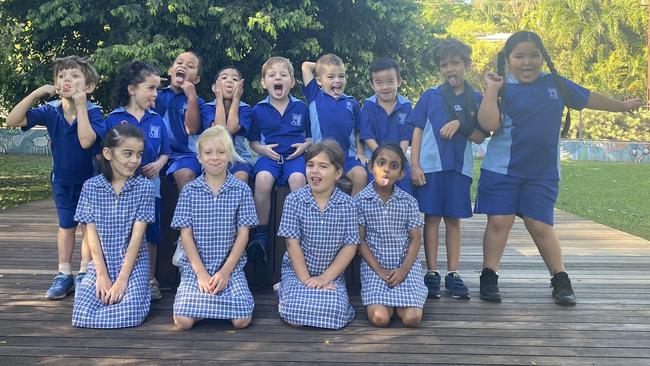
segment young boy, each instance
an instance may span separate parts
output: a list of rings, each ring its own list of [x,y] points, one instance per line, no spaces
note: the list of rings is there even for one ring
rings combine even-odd
[[[195,85],[200,82],[201,61],[198,55],[190,50],[178,55],[168,70],[170,85],[166,88],[159,91],[155,103],[154,111],[163,117],[171,149],[170,155],[164,171],[167,177],[173,178],[180,192],[185,185],[201,174],[201,168],[197,156],[197,140],[200,133],[211,125],[211,119],[204,105],[204,101],[197,96]],[[175,265],[183,254],[180,237],[177,242],[177,248],[173,258]]]
[[[370,84],[375,94],[365,100],[360,113],[360,139],[366,144],[366,158],[370,157],[372,153],[379,145],[391,143],[399,145],[405,154],[409,146],[413,129],[411,125],[407,124],[406,120],[412,109],[412,105],[410,101],[397,93],[402,81],[399,66],[393,59],[382,57],[375,60],[369,67]],[[405,176],[395,184],[410,194],[413,194],[410,176],[410,165],[405,165]],[[368,179],[373,179],[371,174]]]
[[[367,174],[363,165],[367,162],[363,147],[359,139],[359,105],[353,97],[344,94],[346,83],[345,66],[341,58],[333,54],[327,54],[320,57],[316,63],[307,61],[302,64],[302,72],[304,85],[303,90],[309,106],[312,137],[314,143],[324,139],[334,139],[346,154],[346,159],[344,167],[344,175],[350,179],[353,186],[351,194],[355,195],[363,189],[367,182]]]
[[[71,261],[74,248],[76,227],[78,223],[73,220],[83,183],[93,176],[93,147],[97,147],[105,132],[104,122],[100,107],[87,101],[99,81],[99,75],[87,59],[75,55],[54,60],[54,85],[43,85],[31,93],[15,106],[7,117],[6,122],[8,127],[20,127],[25,131],[37,125],[45,126],[50,137],[53,157],[52,186],[59,222],[57,239],[58,273],[46,294],[46,298],[54,300],[64,298],[76,287],[71,271]],[[91,256],[84,239],[82,243],[82,256],[80,269],[77,278],[77,283],[81,283]],[[60,99],[29,109],[33,104],[41,98],[53,96],[59,94]]]
[[[425,215],[424,239],[426,260],[429,270],[424,279],[429,291],[429,296],[439,299],[441,277],[437,270],[437,257],[440,221],[444,218],[446,230],[445,240],[447,251],[447,275],[445,279],[445,287],[453,299],[470,299],[470,294],[458,272],[461,240],[460,229],[460,218],[471,217],[470,190],[472,179],[473,158],[470,140],[480,144],[485,136],[478,126],[476,115],[481,97],[464,79],[464,74],[471,66],[471,48],[453,38],[441,42],[434,50],[434,60],[439,69],[444,80],[443,84],[424,92],[407,120],[414,128],[412,140],[411,166],[411,176],[413,184],[418,187],[416,195],[420,209]]]
[[[306,185],[304,152],[311,143],[311,135],[309,123],[309,112],[305,103],[291,96],[289,91],[295,86],[294,70],[290,61],[282,57],[272,57],[262,66],[261,85],[268,93],[268,97],[258,103],[253,108],[251,128],[249,138],[251,148],[260,155],[254,166],[255,182],[254,199],[260,225],[257,227],[255,235],[248,248],[248,252],[253,259],[266,261],[266,251],[268,247],[268,227],[271,191],[275,182],[279,185],[288,184],[292,192]]]

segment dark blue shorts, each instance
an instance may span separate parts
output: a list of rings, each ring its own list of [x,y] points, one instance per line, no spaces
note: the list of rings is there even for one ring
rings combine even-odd
[[[454,171],[440,171],[442,172],[425,173],[426,184],[419,187],[414,187],[415,195],[418,201],[420,211],[428,215],[440,217],[461,218],[467,218],[472,216],[470,194],[471,178]]]
[[[187,168],[192,170],[197,178],[201,174],[202,170],[201,166],[195,154],[187,154],[170,156],[169,160],[166,166],[166,174],[169,179],[173,178],[173,173],[181,169]]]
[[[250,164],[246,162],[242,162],[236,161],[231,167],[229,170],[230,174],[234,174],[237,172],[242,172],[246,173],[249,177],[253,176],[253,166]]]
[[[397,181],[395,185],[397,186],[409,194],[414,195],[414,188],[411,182],[411,169],[409,163],[405,167],[405,176],[401,179]],[[366,168],[368,176],[368,183],[373,182],[374,180],[374,176],[370,170],[370,162]]]
[[[345,176],[347,175],[349,171],[358,166],[364,168],[365,170],[365,168],[361,162],[354,157],[346,156],[346,159],[344,163],[344,167],[343,175]]]
[[[59,221],[59,227],[65,229],[75,228],[78,223],[74,221],[74,217],[79,199],[83,184],[84,183],[71,185],[52,182],[52,188]]]
[[[160,203],[161,199],[159,197],[155,197],[155,203],[154,222],[148,223],[146,230],[145,235],[146,242],[155,245],[159,245],[161,241],[160,213]]]
[[[474,212],[490,215],[517,215],[523,217],[528,217],[552,225],[554,216],[554,205],[557,199],[560,183],[556,180],[537,180],[523,179],[497,173],[482,169],[478,185],[478,190]]]
[[[287,184],[290,176],[294,173],[299,173],[305,176],[306,163],[305,165],[304,155],[300,156],[289,160],[285,160],[281,163],[264,156],[259,157],[254,166],[254,171],[255,175],[262,171],[268,171],[276,180],[276,186],[283,186]]]

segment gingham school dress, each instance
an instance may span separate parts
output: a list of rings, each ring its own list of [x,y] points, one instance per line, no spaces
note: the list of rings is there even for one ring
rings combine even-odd
[[[421,227],[424,223],[418,208],[417,200],[396,186],[392,195],[385,204],[374,189],[374,183],[370,183],[354,198],[358,208],[358,223],[364,227],[366,232],[365,240],[373,255],[384,268],[395,269],[401,266],[407,254],[409,243],[408,233],[410,229]],[[421,261],[417,258],[404,281],[395,288],[391,288],[372,269],[365,260],[361,261],[360,269],[362,290],[361,294],[363,305],[378,304],[393,307],[414,307],[423,308],[427,295],[427,289],[423,281]]]
[[[141,176],[132,177],[127,180],[119,195],[116,195],[111,183],[101,174],[88,180],[84,183],[75,216],[75,221],[95,224],[100,242],[110,281],[115,281],[121,269],[130,239],[133,226],[136,221],[147,222],[154,222],[154,188],[150,180]],[[72,315],[72,324],[77,327],[96,328],[113,328],[130,327],[140,325],[146,318],[150,308],[149,265],[148,250],[143,240],[121,302],[111,305],[104,304],[96,296],[96,273],[94,261],[89,262],[87,273],[79,287],[77,286]]]
[[[209,275],[213,276],[225,262],[234,244],[237,234],[237,228],[245,226],[252,227],[257,225],[258,221],[250,188],[229,173],[224,183],[216,195],[212,192],[202,175],[185,186],[180,195],[171,226],[176,229],[192,228],[198,252]],[[180,261],[181,281],[176,294],[173,309],[174,315],[195,318],[230,319],[251,318],[254,306],[254,300],[249,288],[243,269],[247,259],[245,252],[235,267],[226,288],[217,294],[202,293],[198,287],[197,278],[187,257],[184,254]]]
[[[350,196],[335,188],[323,214],[313,197],[309,186],[305,186],[287,196],[279,229],[278,236],[300,240],[300,245],[304,255],[307,268],[311,276],[317,276],[323,273],[331,264],[342,247],[346,245],[359,245],[359,235],[356,207]],[[307,287],[299,281],[291,265],[288,253],[285,253],[282,263],[281,284],[278,290],[279,300],[279,314],[287,323],[323,328],[340,329],[354,319],[355,313],[349,301],[343,274],[335,280],[336,290],[311,289]]]

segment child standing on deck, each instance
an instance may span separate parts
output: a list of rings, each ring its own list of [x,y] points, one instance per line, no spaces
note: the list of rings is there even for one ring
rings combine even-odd
[[[255,178],[255,187],[254,194],[256,207],[260,223],[247,251],[253,259],[266,261],[270,246],[268,225],[270,209],[270,198],[274,184],[288,186],[292,192],[306,185],[304,152],[311,143],[311,133],[309,123],[309,112],[304,102],[290,95],[290,91],[295,84],[294,71],[291,61],[282,57],[270,57],[262,67],[261,85],[268,93],[267,98],[257,103],[253,109],[252,124],[250,134],[251,148],[260,155],[254,166]]]
[[[154,185],[155,203],[155,220],[147,226],[145,237],[149,253],[150,266],[149,281],[152,302],[162,298],[158,282],[155,277],[158,246],[161,240],[160,215],[160,181],[159,174],[167,162],[171,152],[164,122],[160,116],[151,109],[155,104],[160,78],[159,73],[153,65],[144,61],[134,61],[123,66],[119,75],[113,94],[115,108],[108,116],[106,120],[106,128],[110,129],[120,124],[129,123],[139,128],[143,134],[145,147],[141,162],[141,174],[151,180]]]
[[[519,31],[509,37],[497,59],[497,73],[485,73],[486,91],[478,113],[479,122],[485,130],[495,131],[490,141],[482,164],[475,207],[475,212],[488,214],[488,220],[483,243],[484,262],[480,282],[480,296],[482,300],[500,302],[501,298],[498,287],[498,269],[508,236],[516,215],[521,216],[551,275],[552,296],[558,305],[575,305],[576,301],[571,282],[564,266],[560,243],[553,229],[553,212],[558,193],[560,176],[559,155],[560,126],[564,107],[580,109],[585,108],[623,112],[639,108],[643,104],[639,99],[615,100],[588,90],[558,75],[554,65],[539,36],[535,32]],[[550,73],[540,72],[545,61]],[[511,75],[505,76],[504,72],[507,63]],[[568,131],[569,123],[568,117],[563,133]]]
[[[252,109],[249,105],[241,101],[244,90],[244,80],[239,70],[233,66],[227,66],[217,72],[217,76],[212,86],[212,90],[215,96],[215,100],[206,104],[208,119],[212,121],[212,126],[220,125],[226,128],[232,137],[236,152],[244,161],[236,161],[228,171],[237,178],[248,185],[249,178],[253,175],[252,158],[247,137],[250,129]]]
[[[440,221],[445,220],[445,241],[447,253],[447,274],[445,278],[445,289],[453,299],[470,299],[470,294],[459,273],[461,238],[460,219],[471,217],[470,188],[472,180],[473,158],[471,142],[480,143],[484,140],[485,135],[479,128],[476,116],[481,97],[464,78],[465,73],[471,66],[471,48],[454,39],[448,39],[440,42],[434,51],[434,60],[440,71],[444,81],[442,85],[426,90],[420,97],[407,121],[414,126],[412,141],[412,164],[411,177],[413,184],[417,187],[416,194],[421,212],[425,213],[424,240],[425,253],[428,269],[425,280],[430,296],[439,299],[441,278],[437,262]]]
[[[100,107],[88,101],[99,80],[99,75],[87,59],[75,55],[54,60],[54,85],[44,85],[32,92],[14,107],[5,120],[8,127],[20,127],[25,131],[37,125],[46,126],[51,142],[53,166],[51,178],[53,194],[58,216],[57,252],[58,256],[58,273],[46,294],[46,298],[54,300],[64,298],[76,287],[71,271],[71,262],[74,249],[77,223],[74,219],[75,212],[84,181],[93,176],[93,148],[97,148],[105,130],[104,121]],[[76,279],[78,285],[83,278],[91,257],[85,239],[82,244],[80,269]],[[42,105],[36,108],[29,109],[38,99],[58,95],[60,99]]]
[[[333,54],[327,54],[320,57],[316,62],[306,62],[302,63],[303,92],[306,97],[310,113],[311,133],[314,143],[324,139],[331,139],[337,142],[345,155],[343,174],[352,181],[352,195],[356,195],[367,183],[367,174],[364,166],[367,162],[363,146],[359,139],[359,105],[353,97],[344,94],[346,82],[345,66],[341,58]]]
[[[349,301],[343,272],[355,255],[359,239],[359,230],[356,207],[351,197],[344,193],[335,186],[336,182],[343,174],[344,154],[336,142],[329,140],[325,140],[311,146],[305,154],[307,179],[308,185],[288,195],[285,201],[278,236],[286,238],[287,251],[282,260],[281,281],[277,290],[279,298],[278,310],[282,319],[293,326],[308,326],[333,329],[340,329],[354,319],[355,312]]]
[[[72,324],[77,327],[94,328],[116,328],[137,326],[143,322],[148,314],[150,306],[149,271],[148,251],[143,244],[147,223],[154,221],[154,188],[150,180],[137,174],[145,148],[142,131],[132,124],[122,124],[108,131],[105,139],[100,166],[102,174],[85,181],[74,220],[87,224],[88,244],[93,255],[87,274],[77,290],[73,307]]]
[[[405,121],[413,108],[410,101],[397,93],[402,81],[399,66],[393,59],[382,57],[375,60],[369,67],[370,84],[375,94],[365,100],[360,113],[360,139],[365,143],[367,159],[378,146],[384,144],[398,144],[405,154],[411,142],[413,127]],[[395,184],[409,194],[414,194],[411,182],[410,169],[408,161],[404,167],[405,175]],[[372,174],[368,178],[372,180]]]
[[[258,221],[255,212],[251,190],[248,186],[229,173],[228,168],[238,157],[235,151],[229,132],[223,126],[214,126],[202,133],[198,141],[198,158],[205,172],[182,190],[171,225],[180,231],[185,254],[180,261],[181,281],[176,294],[173,309],[174,322],[177,328],[185,330],[192,328],[197,321],[205,318],[230,320],[235,328],[244,328],[250,324],[254,305],[253,297],[249,289],[244,270],[246,262],[245,250],[248,240],[250,227],[257,225]]]
[[[361,265],[362,302],[367,308],[368,319],[372,325],[383,327],[388,326],[395,311],[406,327],[416,327],[420,324],[423,306],[427,296],[427,289],[421,277],[422,268],[418,255],[421,235],[420,228],[424,223],[420,215],[416,199],[399,188],[395,183],[405,176],[406,157],[401,147],[395,144],[377,146],[372,155],[369,165],[375,180],[355,197],[359,215],[361,245],[360,252],[363,258]]]

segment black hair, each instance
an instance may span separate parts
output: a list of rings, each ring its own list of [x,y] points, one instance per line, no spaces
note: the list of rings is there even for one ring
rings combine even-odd
[[[372,62],[369,66],[368,69],[370,81],[372,84],[373,73],[374,73],[386,70],[395,69],[396,73],[398,79],[401,79],[401,73],[400,68],[397,62],[391,58],[387,57],[379,57]]]
[[[240,69],[233,65],[229,65],[219,69],[216,74],[215,79],[214,81],[218,80],[221,73],[226,70],[228,69],[232,69],[236,71],[239,75],[240,80],[243,76],[242,73]]]
[[[146,61],[131,61],[123,66],[120,71],[114,86],[111,97],[114,108],[127,106],[131,97],[128,91],[128,85],[136,85],[142,83],[146,77],[153,75],[160,76],[160,73],[155,66]]]
[[[391,151],[398,155],[401,165],[400,172],[404,171],[407,164],[407,159],[402,149],[399,145],[392,143],[387,144],[383,144],[377,147],[372,154],[370,162],[370,165],[373,166],[377,158],[382,151],[386,150]]]
[[[142,131],[137,127],[127,122],[115,126],[115,127],[108,131],[103,142],[103,148],[113,149],[122,145],[127,138],[134,138],[144,142],[144,137]],[[113,171],[109,161],[104,157],[102,152],[100,160],[100,169],[103,176],[110,182],[112,182],[113,176]],[[139,167],[135,174],[139,174]]]
[[[183,51],[186,53],[190,53],[194,55],[197,59],[198,60],[197,71],[197,76],[200,77],[202,73],[203,69],[204,60],[203,59],[201,56],[195,49],[190,48]]]
[[[554,81],[560,92],[564,102],[568,101],[568,91],[565,84],[561,79],[550,56],[545,48],[539,35],[530,31],[518,31],[520,32],[513,33],[507,40],[502,50],[498,52],[497,61],[497,73],[501,76],[505,78],[505,63],[507,59],[517,45],[523,42],[532,42],[540,51],[544,60],[552,75]],[[567,112],[564,126],[561,133],[562,137],[566,136],[569,130],[571,122],[570,113],[570,109],[567,105]],[[505,82],[503,86],[500,90],[499,94],[500,104],[503,99],[504,94]]]
[[[437,43],[433,51],[433,56],[434,62],[437,67],[440,67],[441,62],[447,59],[457,56],[462,59],[466,66],[471,64],[471,58],[472,50],[469,46],[458,40],[453,38],[449,38],[440,41]]]

